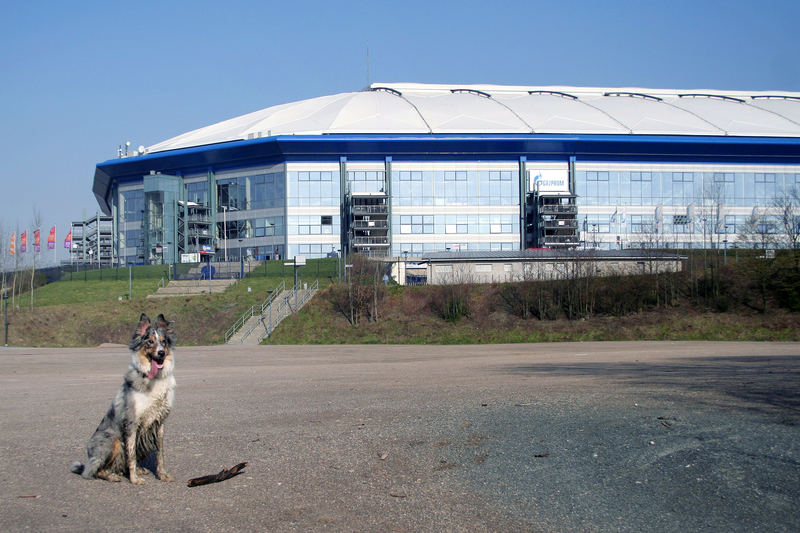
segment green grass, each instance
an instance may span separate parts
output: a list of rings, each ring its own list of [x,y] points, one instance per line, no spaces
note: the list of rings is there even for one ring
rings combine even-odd
[[[299,272],[301,280],[310,283],[319,278],[321,292],[300,313],[285,320],[268,342],[274,344],[461,344],[617,340],[727,340],[800,341],[800,314],[776,310],[764,315],[740,310],[723,313],[712,312],[685,302],[676,307],[617,317],[591,316],[581,320],[526,320],[508,313],[498,301],[492,285],[474,285],[470,315],[449,321],[442,319],[431,304],[438,294],[436,287],[389,287],[376,322],[364,321],[353,327],[336,308],[326,287],[338,276],[336,259],[309,261]],[[127,299],[128,288],[127,269],[94,272],[98,279],[77,279],[55,282],[34,290],[34,311],[28,309],[28,295],[23,293],[16,309],[9,307],[10,344],[20,346],[95,346],[104,342],[127,343],[140,314],[144,312],[153,317],[160,313],[173,320],[181,345],[204,345],[222,342],[226,330],[252,305],[262,303],[273,289],[284,280],[290,288],[294,282],[293,268],[272,260],[221,294],[149,299],[145,296],[157,290],[164,267],[135,267],[132,300]]]
[[[34,290],[34,306],[48,306],[61,305],[69,303],[74,304],[105,302],[124,300],[128,300],[129,287],[128,280],[120,281],[94,281],[90,282],[78,281],[63,281],[49,284]],[[132,290],[134,298],[155,293],[159,284],[159,280],[152,279],[132,280]],[[29,300],[29,294],[23,294],[22,300],[23,307]]]
[[[419,299],[427,288],[402,288],[390,290],[376,322],[363,321],[354,326],[332,305],[330,293],[323,291],[297,315],[284,320],[268,344],[462,344],[585,341],[662,340],[767,341],[800,341],[800,314],[777,310],[767,315],[749,312],[720,313],[695,309],[686,305],[618,317],[596,316],[571,321],[564,318],[553,320],[522,319],[496,309],[473,313],[454,321],[445,320]],[[486,298],[492,289],[487,285],[475,285],[476,299]]]
[[[219,294],[147,299],[146,295],[155,293],[166,271],[163,265],[133,267],[133,298],[128,300],[128,269],[108,269],[83,272],[63,275],[61,280],[34,289],[34,310],[29,309],[30,294],[25,292],[15,301],[9,300],[9,344],[20,346],[91,346],[103,343],[127,343],[140,314],[144,312],[153,317],[160,313],[174,321],[181,345],[205,345],[223,342],[226,330],[252,305],[261,304],[283,280],[288,288],[294,284],[294,270],[277,261],[273,261]],[[321,288],[329,285],[336,272],[336,259],[311,260],[298,272],[301,282],[312,283],[317,272],[332,276],[319,278]]]

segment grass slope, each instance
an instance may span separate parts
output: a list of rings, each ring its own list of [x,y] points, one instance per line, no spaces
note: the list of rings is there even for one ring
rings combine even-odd
[[[377,322],[362,322],[352,327],[346,318],[331,302],[330,291],[323,291],[298,314],[286,319],[268,342],[272,344],[459,344],[577,341],[636,340],[800,341],[800,315],[779,311],[770,314],[698,311],[686,305],[620,317],[597,316],[573,321],[563,319],[548,321],[518,318],[499,310],[485,309],[453,322],[443,320],[428,308],[423,288],[410,288],[391,292],[382,308]],[[480,301],[492,288],[478,285],[473,298]]]
[[[473,285],[469,315],[454,321],[443,320],[435,309],[436,287],[391,287],[379,308],[379,320],[351,325],[334,304],[332,287],[327,287],[336,272],[336,260],[311,261],[302,279],[319,279],[322,290],[300,313],[285,320],[268,342],[272,344],[458,344],[609,340],[723,340],[800,341],[800,314],[783,311],[772,305],[769,313],[761,314],[739,308],[723,313],[706,311],[684,300],[677,306],[618,317],[594,316],[578,320],[526,320],[508,313],[496,300],[496,288],[490,285]],[[251,305],[260,304],[281,281],[292,286],[292,269],[279,262],[271,263],[221,294],[153,299],[144,298],[158,288],[160,271],[144,271],[133,280],[133,300],[127,300],[128,284],[126,272],[93,273],[94,279],[75,276],[72,281],[55,282],[35,290],[33,311],[28,309],[29,299],[26,293],[16,302],[17,308],[9,306],[9,344],[15,346],[96,346],[103,343],[127,343],[140,314],[144,312],[153,317],[161,313],[174,322],[180,345],[204,345],[222,342],[225,332]]]

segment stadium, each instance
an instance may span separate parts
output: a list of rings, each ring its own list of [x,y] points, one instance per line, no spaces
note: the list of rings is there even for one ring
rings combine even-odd
[[[214,254],[216,259],[318,257],[352,252],[381,257],[421,256],[438,252],[517,252],[536,248],[616,250],[649,247],[684,249],[735,246],[745,225],[762,219],[763,232],[778,232],[766,219],[776,199],[800,186],[800,93],[610,88],[375,83],[361,91],[330,95],[279,105],[204,127],[97,164],[92,188],[103,213],[110,218],[109,264],[197,262],[199,254]]]

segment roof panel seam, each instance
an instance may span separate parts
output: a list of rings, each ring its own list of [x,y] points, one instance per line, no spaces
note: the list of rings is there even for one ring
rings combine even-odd
[[[531,133],[536,133],[535,129],[529,124],[517,113],[509,106],[502,102],[497,100],[490,95],[489,96],[489,100],[493,101],[506,109],[510,112],[519,120],[520,120]]]
[[[609,113],[602,109],[589,103],[582,100],[582,99],[578,98],[577,101],[603,114],[609,118],[614,122],[618,124],[628,131],[629,134],[634,134],[633,130],[629,126],[625,124]]]
[[[713,123],[696,113],[687,109],[678,106],[669,102],[662,100],[663,103],[681,111],[688,113],[692,115],[716,129],[722,132],[726,136],[730,135],[728,131]]]
[[[418,115],[422,121],[428,129],[428,133],[432,134],[433,130],[432,128],[418,108],[399,91],[397,91],[397,94],[389,93],[399,98],[411,106]]]
[[[745,102],[745,104],[756,109],[770,113],[786,120],[796,125],[800,126],[800,123],[775,111],[758,106],[751,103]]]

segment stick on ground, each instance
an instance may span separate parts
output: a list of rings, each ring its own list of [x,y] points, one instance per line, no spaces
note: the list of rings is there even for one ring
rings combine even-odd
[[[209,484],[223,481],[237,475],[243,468],[247,466],[248,462],[242,462],[229,469],[225,468],[216,475],[211,475],[190,479],[187,485],[191,487]]]

